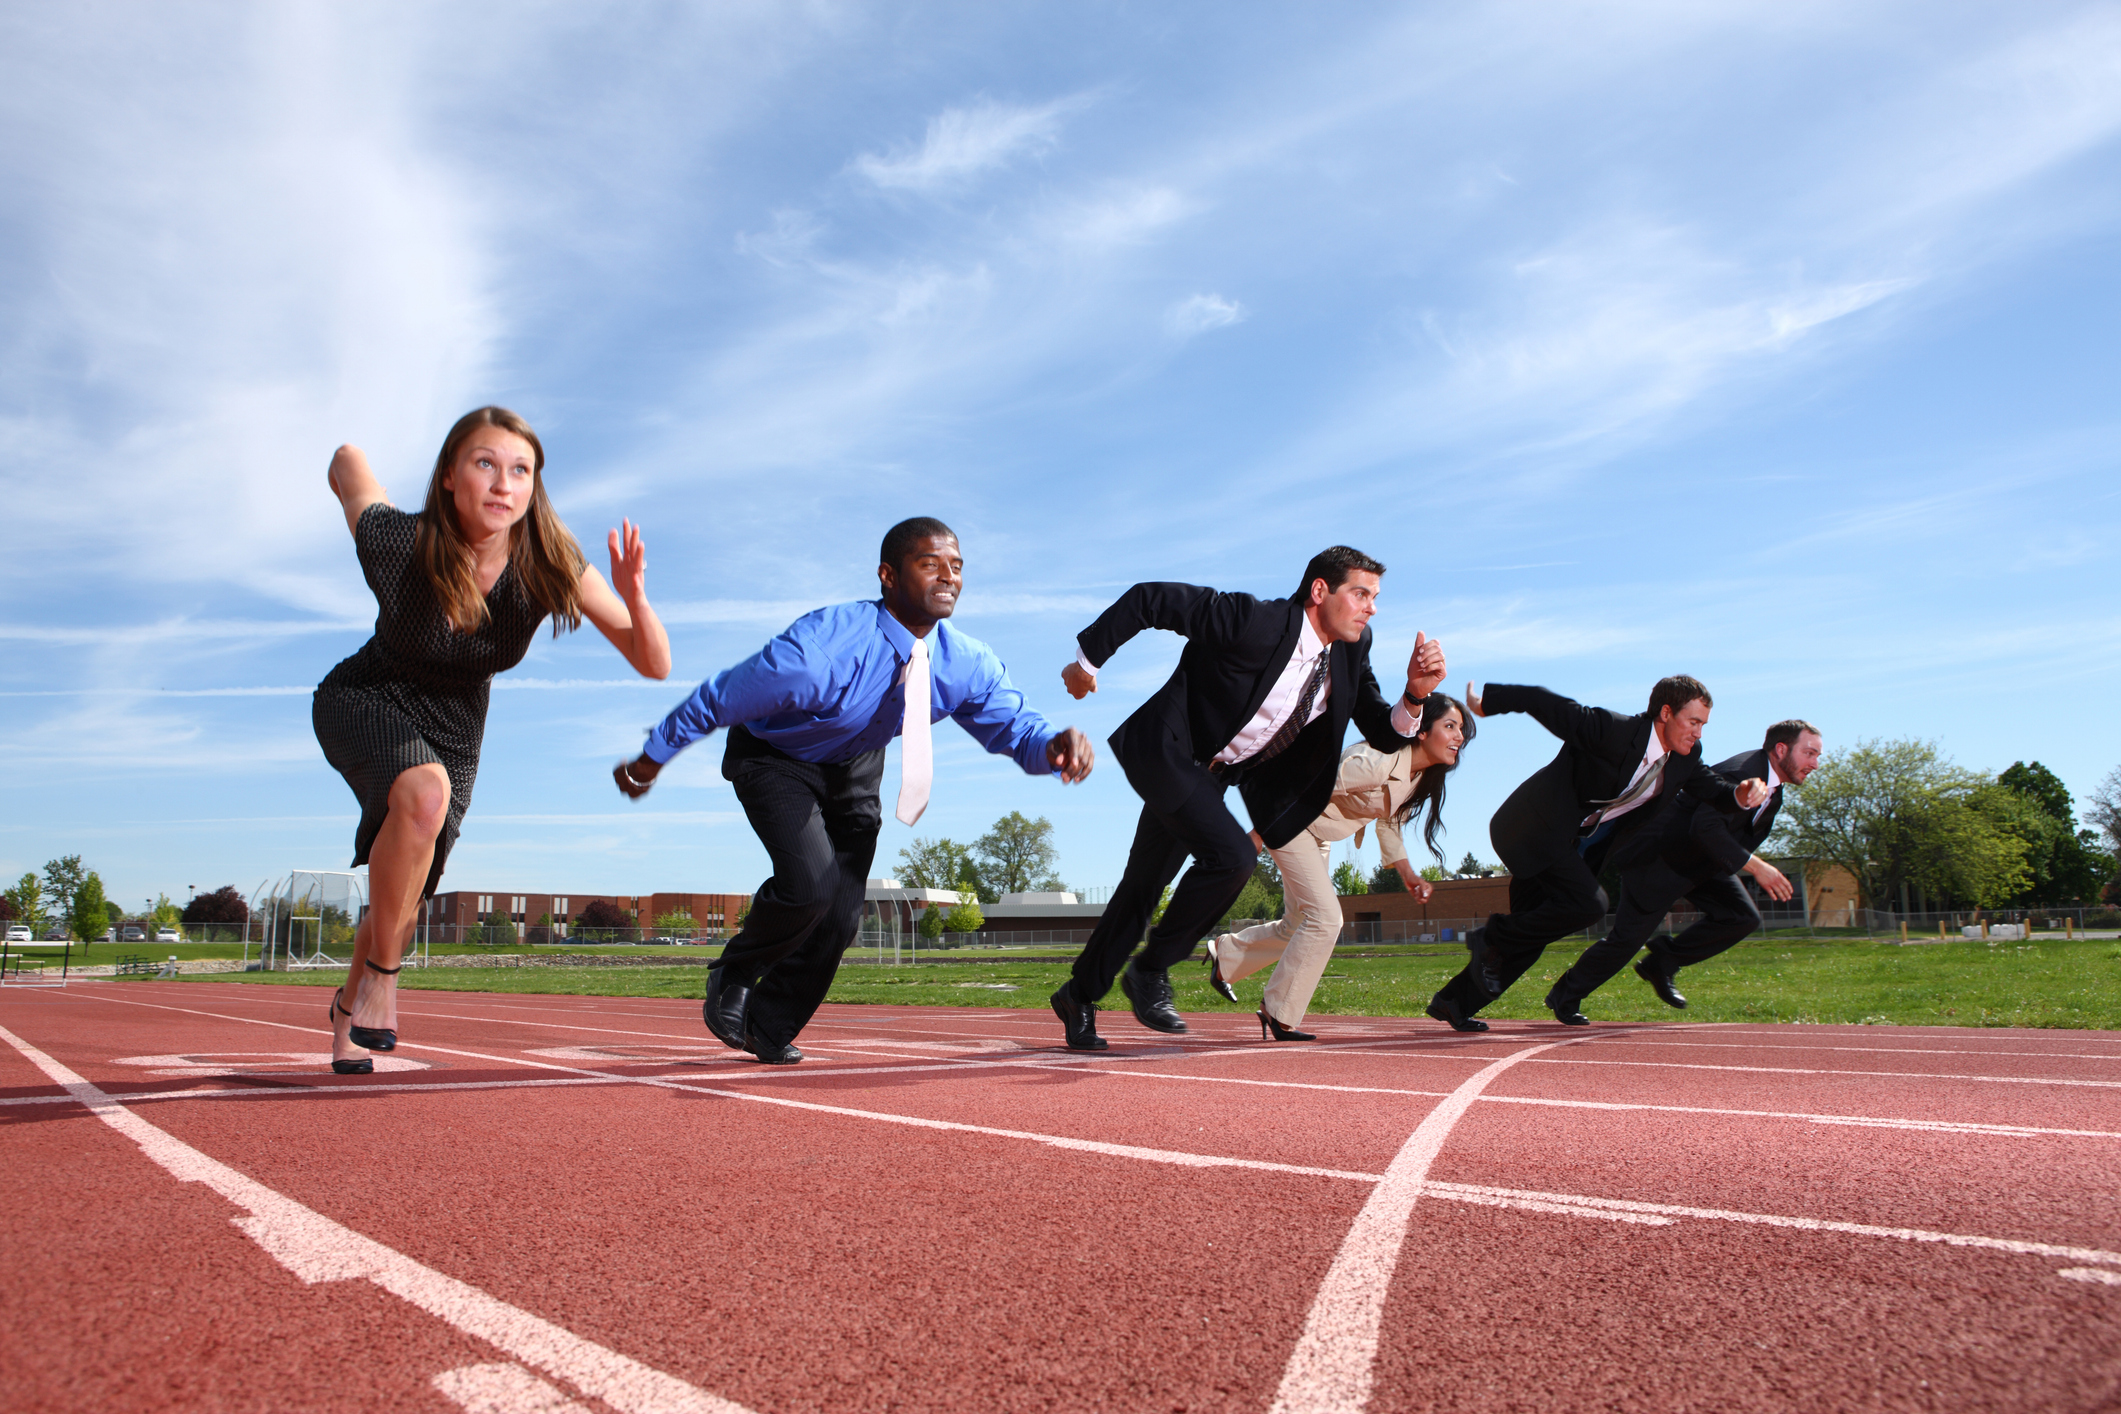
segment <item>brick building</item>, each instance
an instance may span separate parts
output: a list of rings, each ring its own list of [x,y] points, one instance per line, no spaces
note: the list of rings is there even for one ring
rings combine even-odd
[[[469,929],[479,926],[495,913],[505,914],[520,936],[549,917],[554,936],[564,936],[590,903],[601,900],[616,907],[639,929],[654,930],[658,918],[675,914],[691,919],[690,931],[705,933],[732,933],[750,895],[714,893],[659,893],[643,896],[578,894],[495,893],[461,890],[438,894],[429,900],[424,919],[430,926]]]

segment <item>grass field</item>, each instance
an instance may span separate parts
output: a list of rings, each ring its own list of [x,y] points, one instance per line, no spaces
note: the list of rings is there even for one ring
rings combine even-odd
[[[1665,1008],[1631,972],[1624,972],[1584,1004],[1593,1020],[1662,1020],[2052,1027],[2121,1030],[2121,943],[2112,938],[1991,943],[1959,941],[1908,947],[1863,940],[1775,938],[1747,942],[1681,976],[1681,986],[1693,1003],[1684,1013]],[[829,1000],[846,1002],[1042,1008],[1068,971],[1064,963],[998,960],[905,966],[847,965],[840,973]],[[686,997],[702,996],[705,972],[696,961],[691,966],[545,966],[407,969],[401,983],[409,989]],[[1437,987],[1464,963],[1464,950],[1439,945],[1390,954],[1358,948],[1345,949],[1330,966],[1313,1002],[1312,1012],[1417,1017]],[[1548,985],[1586,945],[1575,940],[1554,946],[1510,993],[1482,1013],[1490,1017],[1548,1017],[1540,1004]],[[1181,1010],[1244,1014],[1209,991],[1203,964],[1173,971]],[[248,981],[268,985],[335,986],[335,973],[212,974],[195,980]],[[1246,1007],[1256,1007],[1267,972],[1236,984]],[[1107,1003],[1123,1012],[1126,1003],[1116,990]]]

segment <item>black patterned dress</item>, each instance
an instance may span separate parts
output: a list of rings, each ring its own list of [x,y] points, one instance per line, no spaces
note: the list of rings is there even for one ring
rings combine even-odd
[[[364,865],[387,812],[389,790],[400,773],[428,762],[444,766],[452,797],[422,896],[432,895],[470,803],[478,767],[492,676],[521,662],[545,613],[529,599],[511,563],[486,595],[488,621],[468,635],[452,629],[414,550],[418,517],[379,502],[364,509],[355,532],[357,556],[379,606],[373,638],[328,673],[313,695],[313,725],[328,762],[343,775],[362,805],[352,865]]]

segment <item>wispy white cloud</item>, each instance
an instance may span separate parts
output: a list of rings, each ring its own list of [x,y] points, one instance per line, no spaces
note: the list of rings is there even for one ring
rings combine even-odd
[[[1166,327],[1179,338],[1188,338],[1207,331],[1232,325],[1246,318],[1247,311],[1240,303],[1212,292],[1194,295],[1170,307],[1165,316]]]
[[[924,139],[917,147],[902,148],[885,155],[866,153],[853,160],[853,169],[880,187],[926,192],[1008,164],[1020,156],[1043,154],[1056,146],[1064,119],[1087,101],[1079,96],[1034,106],[1012,105],[983,98],[964,106],[948,108],[929,121]]]

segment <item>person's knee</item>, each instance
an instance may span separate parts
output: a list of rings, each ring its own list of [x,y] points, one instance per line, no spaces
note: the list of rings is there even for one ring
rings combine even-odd
[[[831,907],[841,890],[842,882],[838,868],[829,860],[789,860],[774,870],[772,889],[777,902],[790,909],[821,916]]]
[[[1609,912],[1608,897],[1602,887],[1594,890],[1588,898],[1582,900],[1580,906],[1571,917],[1572,927],[1570,931],[1577,931],[1593,927],[1602,922]]]
[[[425,838],[432,839],[438,836],[446,819],[451,799],[451,789],[447,774],[441,766],[429,763],[401,772],[392,785],[389,797],[389,812],[402,818],[406,824]]]

